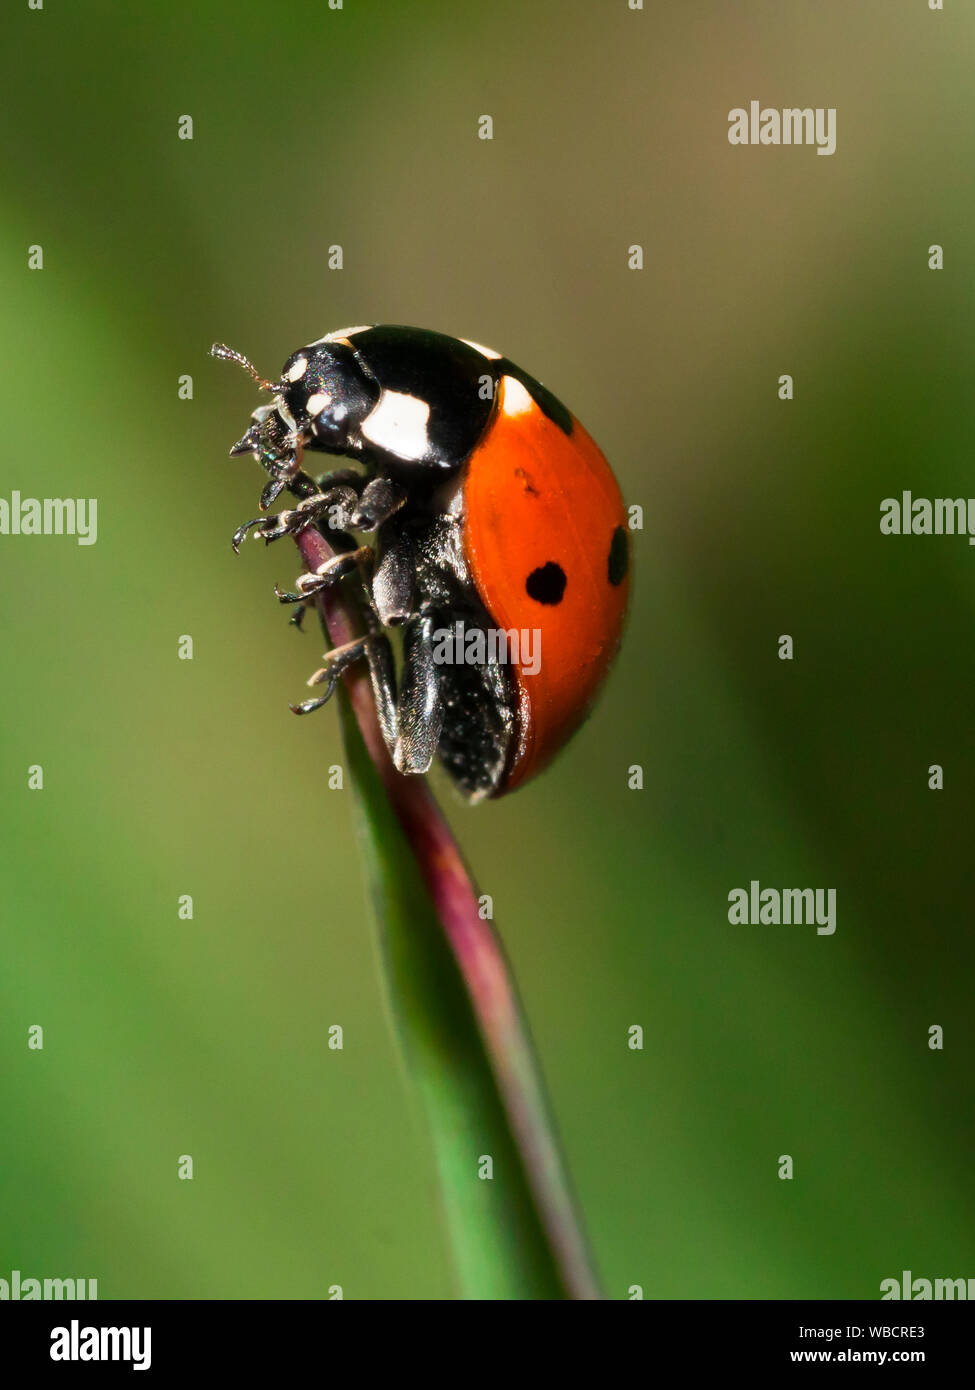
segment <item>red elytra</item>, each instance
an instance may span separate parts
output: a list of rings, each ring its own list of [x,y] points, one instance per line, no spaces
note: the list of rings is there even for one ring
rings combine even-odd
[[[511,790],[543,769],[585,718],[619,646],[629,594],[627,515],[618,485],[604,454],[576,419],[568,435],[543,412],[519,382],[504,376],[498,386],[495,414],[484,437],[467,462],[463,484],[465,552],[476,589],[493,622],[501,629],[534,630],[540,644],[538,670],[526,672],[524,660],[514,665],[518,691],[518,740],[498,792]],[[539,576],[535,588],[542,598],[532,596],[531,576]]]

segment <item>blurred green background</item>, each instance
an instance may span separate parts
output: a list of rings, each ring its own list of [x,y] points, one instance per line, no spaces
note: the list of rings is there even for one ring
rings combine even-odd
[[[230,532],[256,510],[259,470],[225,454],[259,398],[244,375],[205,356],[218,337],[274,375],[291,349],[346,323],[413,322],[497,346],[556,390],[602,443],[629,501],[643,506],[629,635],[596,713],[554,768],[508,800],[467,810],[439,786],[515,965],[608,1294],[708,1298],[876,1297],[885,1276],[975,1277],[972,1183],[972,716],[975,553],[961,538],[881,537],[878,504],[887,495],[969,496],[974,438],[972,16],[961,4],[933,14],[922,0],[707,3],[369,3],[52,4],[9,9],[2,53],[2,494],[98,497],[99,541],[0,536],[3,630],[0,1275],[98,1277],[101,1297],[284,1297],[443,1298],[453,1292],[430,1155],[384,1015],[352,826],[351,792],[325,790],[341,749],[334,710],[300,722],[287,713],[322,650],[319,636],[291,631],[270,590],[298,572],[294,550],[229,547]],[[729,146],[728,110],[761,104],[837,107],[837,152]],[[837,889],[838,930],[728,925],[727,893],[751,881]],[[779,374],[795,375],[795,401],[777,399]],[[929,244],[945,245],[945,270],[927,269]],[[194,1181],[177,1181],[178,1155],[194,1156]],[[777,659],[779,634],[794,636],[795,661]],[[944,764],[944,790],[927,789],[929,764]],[[494,141],[477,140],[479,115],[493,115]],[[645,766],[644,791],[626,787],[632,763]],[[193,895],[193,921],[178,920],[178,895]],[[31,764],[44,766],[44,791],[26,787]],[[180,635],[194,637],[194,660],[176,659]],[[45,1027],[44,1051],[25,1045],[32,1024]],[[329,245],[343,246],[344,269],[326,269]],[[645,269],[627,269],[630,245],[644,246]],[[631,1024],[646,1030],[642,1052],[626,1047]],[[193,374],[193,400],[177,399],[180,374]],[[344,1051],[326,1047],[333,1023],[345,1028]],[[944,1051],[928,1050],[930,1025],[944,1027]],[[38,243],[45,268],[27,271],[27,248]]]

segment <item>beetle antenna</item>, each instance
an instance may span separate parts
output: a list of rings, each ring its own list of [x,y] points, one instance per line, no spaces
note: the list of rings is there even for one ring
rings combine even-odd
[[[210,350],[210,355],[215,358],[235,362],[246,370],[261,389],[275,393],[280,390],[280,383],[271,382],[261,376],[247,358],[237,351],[221,343],[214,343]]]

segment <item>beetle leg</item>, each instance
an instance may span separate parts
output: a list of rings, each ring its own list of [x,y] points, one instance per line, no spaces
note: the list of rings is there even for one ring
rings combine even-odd
[[[354,488],[357,493],[362,490],[366,480],[362,472],[354,469],[341,469],[330,471],[314,479],[314,489],[321,493],[332,487],[347,485]]]
[[[358,568],[370,569],[373,559],[373,549],[364,546],[344,553],[334,555],[315,570],[299,575],[296,580],[296,592],[283,591],[276,585],[274,592],[281,603],[303,603],[311,596],[330,586]]]
[[[385,634],[372,634],[368,641],[367,652],[372,688],[381,732],[390,755],[394,755],[398,733],[396,677],[391,647]]]
[[[290,707],[297,714],[307,714],[329,702],[341,673],[364,656],[368,662],[374,698],[381,731],[391,755],[396,747],[397,726],[395,672],[389,643],[384,634],[370,633],[332,650],[326,654],[323,665],[308,681],[309,686],[326,685],[325,694]]]
[[[401,624],[414,612],[415,562],[414,546],[408,535],[401,532],[388,539],[382,536],[380,557],[371,585],[372,605],[382,626],[393,626]]]
[[[407,491],[402,485],[386,477],[375,477],[365,487],[358,501],[358,506],[348,523],[354,529],[367,532],[375,530],[397,512],[404,504],[407,498]]]
[[[427,615],[417,615],[408,621],[404,633],[404,654],[402,686],[397,703],[397,733],[393,755],[396,767],[401,773],[412,774],[427,772],[438,749],[444,718],[444,709],[437,667],[433,659],[433,619]]]
[[[347,668],[366,655],[370,637],[364,636],[335,648],[326,654],[323,666],[311,676],[307,682],[308,686],[325,685],[324,695],[290,706],[295,714],[306,714],[324,705],[332,696],[337,680]]]
[[[287,488],[289,480],[287,476],[283,475],[273,476],[262,490],[259,503],[261,510],[264,511],[274,503],[283,491]]]
[[[330,512],[329,525],[333,522],[340,530],[348,526],[357,509],[359,500],[357,490],[350,484],[344,483],[323,492],[316,492],[300,501],[296,507],[271,516],[263,516],[249,521],[238,527],[232,539],[233,549],[238,551],[246,533],[256,527],[261,528],[255,532],[256,537],[268,543],[287,535],[295,535]]]
[[[405,774],[426,773],[438,749],[444,714],[437,669],[433,659],[433,619],[419,614],[407,625],[404,644],[403,684],[398,699],[392,654],[388,640],[383,633],[368,633],[327,653],[322,666],[308,681],[309,686],[325,686],[324,694],[291,706],[294,713],[302,715],[319,709],[329,701],[342,674],[357,661],[367,658],[378,719],[383,738],[398,770]]]

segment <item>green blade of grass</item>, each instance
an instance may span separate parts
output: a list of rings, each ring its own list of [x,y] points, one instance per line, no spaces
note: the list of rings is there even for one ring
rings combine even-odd
[[[385,991],[409,1069],[421,1098],[435,1153],[440,1189],[462,1294],[468,1298],[500,1299],[599,1298],[598,1286],[571,1193],[530,1037],[511,974],[492,924],[480,917],[477,895],[455,843],[424,778],[401,776],[393,767],[380,732],[369,681],[361,667],[346,671],[341,697],[343,730],[351,779],[356,789],[360,840],[379,931]],[[355,637],[357,618],[346,597],[336,589],[323,591],[317,600],[326,633],[336,645]],[[296,537],[305,563],[313,571],[332,555],[326,540],[313,526]]]
[[[487,1299],[543,1299],[567,1296],[534,1206],[463,983],[417,864],[355,725],[348,700],[342,698],[348,766],[356,789],[360,843],[377,921],[387,1001],[411,1076],[419,1093],[433,1145],[442,1202],[461,1291],[465,1297]],[[491,1177],[481,1176],[486,1158],[491,1164]]]

